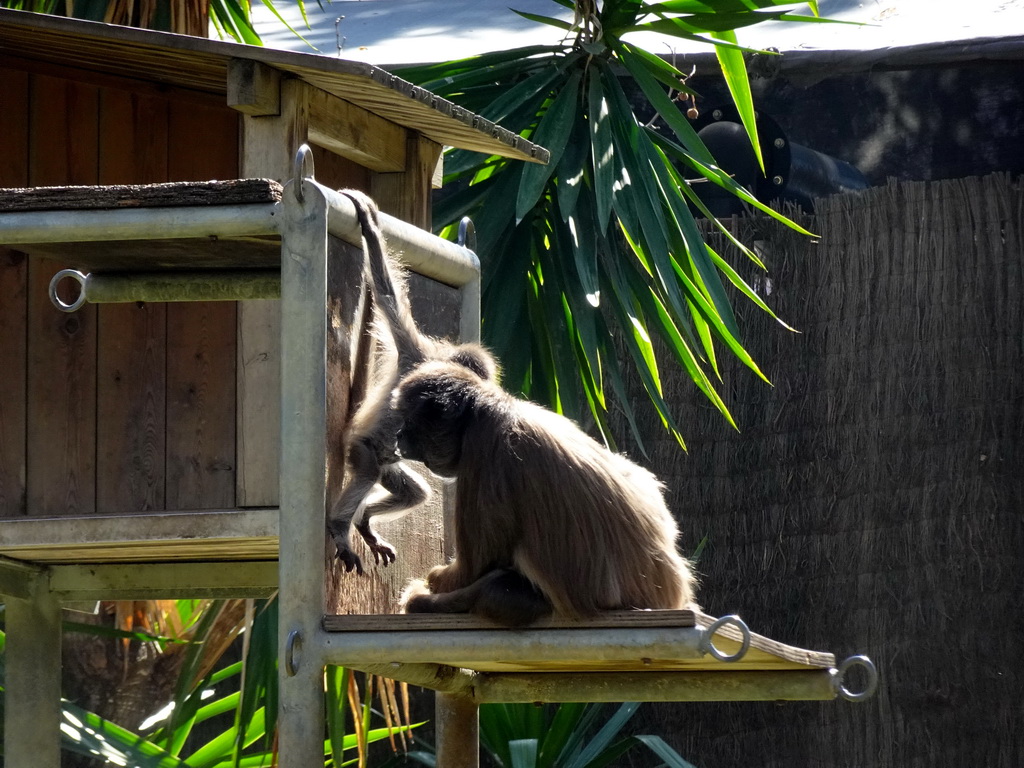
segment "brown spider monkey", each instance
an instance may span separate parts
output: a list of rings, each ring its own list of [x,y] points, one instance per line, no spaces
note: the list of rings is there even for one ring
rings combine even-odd
[[[403,459],[421,460],[434,474],[455,479],[455,560],[408,584],[402,599],[406,612],[476,613],[508,626],[521,626],[551,614],[576,618],[611,609],[695,608],[695,579],[688,562],[676,552],[677,525],[665,504],[662,485],[649,471],[598,444],[571,421],[537,405],[517,399],[465,367],[444,362],[426,362],[402,380],[395,394],[393,412],[402,420],[397,442]]]
[[[378,340],[392,351],[394,359],[375,366],[366,396],[353,415],[346,433],[347,482],[330,507],[327,526],[346,571],[364,573],[361,560],[350,547],[351,527],[355,527],[373,554],[376,563],[386,566],[395,560],[396,550],[373,530],[371,519],[386,520],[399,518],[429,498],[430,490],[424,479],[397,456],[396,439],[400,420],[391,405],[391,394],[400,379],[416,366],[430,360],[443,361],[460,366],[487,380],[497,377],[497,366],[490,352],[478,344],[454,344],[422,334],[413,320],[408,298],[405,273],[387,251],[380,225],[378,208],[370,198],[358,190],[345,189],[340,191],[353,202],[360,223],[368,261],[375,309],[374,332]],[[378,483],[387,493],[368,502],[367,497]]]

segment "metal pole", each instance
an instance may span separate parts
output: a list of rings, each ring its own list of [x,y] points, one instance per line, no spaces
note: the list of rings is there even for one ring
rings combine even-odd
[[[476,702],[526,703],[531,702],[609,702],[632,701],[658,702],[835,700],[834,669],[815,670],[785,670],[642,672],[614,672],[478,674],[474,689]]]
[[[479,768],[479,716],[477,703],[471,698],[455,694],[437,693],[435,699],[435,720],[436,764],[438,768]]]
[[[441,239],[418,227],[386,214],[380,214],[381,227],[389,248],[405,266],[417,273],[454,287],[460,287],[479,278],[479,260],[473,252],[454,243]],[[329,207],[329,231],[334,235],[354,245],[361,245],[361,230],[352,200],[340,193],[317,184],[318,188],[326,199]]]
[[[280,295],[280,274],[278,269],[225,270],[84,274],[78,270],[66,269],[56,273],[50,283],[50,299],[59,309],[70,312],[79,309],[83,303],[185,302],[203,301],[236,301],[260,299],[278,299]],[[77,281],[79,293],[77,299],[66,303],[58,296],[58,285],[64,280]]]
[[[61,617],[60,604],[48,589],[46,573],[34,578],[31,597],[26,600],[10,598],[6,602],[5,700],[4,715],[4,754],[6,765],[16,767],[59,768],[62,714],[61,709]]]
[[[324,608],[323,574],[326,447],[325,443],[326,397],[327,203],[318,185],[297,175],[295,180],[285,188],[281,266],[281,431],[279,580],[280,584],[280,696],[279,751],[281,768],[306,768],[323,764],[325,716],[322,646],[320,621]]]
[[[0,216],[0,243],[6,245],[44,243],[87,242],[105,242],[117,240],[153,240],[170,238],[177,239],[215,237],[221,238],[277,234],[281,208],[279,203],[253,204],[200,207],[195,206],[179,207],[6,213]]]
[[[470,667],[489,664],[499,660],[503,663],[627,662],[642,664],[644,659],[700,659],[703,655],[700,649],[705,630],[696,627],[670,628],[638,628],[506,630],[462,630],[455,632],[428,630],[413,632],[345,632],[327,633],[325,640],[325,661],[340,666],[390,662],[460,664]]]

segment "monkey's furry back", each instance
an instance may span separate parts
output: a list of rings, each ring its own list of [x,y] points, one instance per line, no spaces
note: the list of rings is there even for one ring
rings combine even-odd
[[[456,371],[456,377],[473,381],[469,390],[473,393],[462,441],[463,452],[456,484],[456,556],[479,549],[476,543],[493,539],[491,551],[501,551],[504,540],[511,544],[512,565],[547,594],[557,614],[586,615],[609,609],[695,607],[695,579],[688,562],[677,553],[678,528],[665,503],[662,484],[647,470],[598,444],[570,420],[534,404],[514,398],[495,385]]]

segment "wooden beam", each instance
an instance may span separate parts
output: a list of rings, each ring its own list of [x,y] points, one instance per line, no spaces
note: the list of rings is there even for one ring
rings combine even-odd
[[[276,116],[280,114],[281,104],[281,85],[282,79],[280,71],[264,63],[252,60],[238,58],[229,60],[227,70],[227,105],[245,114],[253,116]]]
[[[405,147],[405,164],[401,172],[375,173],[372,178],[370,193],[383,211],[429,232],[431,228],[431,209],[430,190],[441,155],[442,146],[418,134],[410,132],[402,142]]]
[[[50,568],[50,589],[61,601],[167,599],[189,597],[201,598],[238,597],[268,597],[278,588],[277,560],[263,561],[236,561],[227,567],[222,563],[154,563],[71,565],[57,565]]]
[[[237,320],[237,450],[236,505],[243,507],[277,505],[280,449],[280,303],[274,300],[239,302]],[[294,153],[299,145],[307,141],[309,121],[308,96],[309,87],[299,80],[289,79],[281,83],[279,114],[263,116],[246,115],[243,120],[240,172],[243,177],[262,177],[284,182],[291,178]]]
[[[406,154],[405,129],[366,110],[321,90],[310,88],[309,93],[309,138],[313,143],[377,172],[393,172],[404,171],[406,167]]]

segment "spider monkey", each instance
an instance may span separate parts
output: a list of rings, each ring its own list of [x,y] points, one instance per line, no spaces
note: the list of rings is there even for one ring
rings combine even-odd
[[[363,573],[362,561],[351,548],[351,528],[355,527],[373,554],[376,563],[386,566],[396,559],[395,548],[374,531],[370,521],[397,519],[428,499],[431,491],[425,480],[397,455],[396,442],[399,420],[390,403],[392,390],[402,377],[417,365],[430,360],[447,361],[490,381],[497,376],[497,365],[492,355],[480,345],[470,343],[457,345],[422,334],[412,318],[404,271],[387,251],[379,220],[379,211],[373,200],[358,190],[345,189],[340,191],[353,202],[359,220],[368,261],[374,306],[374,332],[377,339],[393,353],[389,359],[375,366],[365,399],[355,410],[347,430],[345,448],[348,479],[341,492],[331,505],[327,525],[346,571]],[[367,497],[378,483],[386,494],[368,501]]]
[[[571,421],[540,406],[514,398],[491,381],[450,362],[426,362],[403,379],[394,394],[394,412],[402,419],[397,442],[403,459],[421,460],[432,473],[455,480],[455,560],[408,584],[402,599],[406,612],[473,612],[509,626],[521,626],[551,614],[576,618],[611,609],[695,608],[695,579],[688,562],[676,552],[677,526],[665,503],[662,484],[649,471],[598,444]]]

